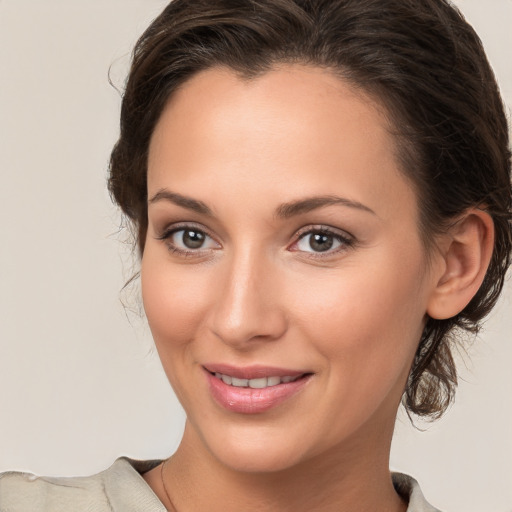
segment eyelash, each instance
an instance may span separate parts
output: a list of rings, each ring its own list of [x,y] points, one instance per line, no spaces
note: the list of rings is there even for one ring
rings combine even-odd
[[[173,235],[181,231],[190,231],[201,234],[215,241],[215,239],[204,228],[196,226],[192,224],[184,224],[182,225],[174,225],[170,228],[166,229],[162,234],[156,237],[157,240],[160,240],[165,242],[169,251],[173,254],[186,257],[191,257],[204,255],[208,249],[199,249],[195,250],[191,249],[187,250],[179,248],[173,243],[170,241]]]
[[[347,233],[340,233],[339,231],[324,225],[318,225],[314,226],[309,226],[306,228],[297,232],[297,240],[293,242],[292,247],[298,244],[309,235],[325,235],[335,240],[339,243],[339,246],[333,250],[328,250],[324,252],[320,251],[317,252],[313,251],[300,251],[308,254],[307,257],[316,259],[327,258],[352,248],[355,246],[356,242],[355,238]]]
[[[309,235],[317,234],[318,235],[325,235],[332,238],[339,243],[339,247],[334,250],[320,251],[304,251],[289,249],[295,252],[302,252],[310,255],[306,257],[317,259],[326,258],[347,250],[354,247],[356,243],[355,238],[351,235],[341,233],[327,226],[320,225],[316,226],[309,226],[297,232],[296,239],[290,247],[296,246]],[[187,250],[176,247],[171,241],[172,236],[181,231],[190,231],[201,234],[217,243],[214,237],[209,234],[204,228],[196,226],[192,224],[186,224],[182,225],[175,225],[165,231],[155,239],[166,242],[169,251],[180,256],[187,257],[202,256],[211,248],[203,249],[199,248],[195,250],[191,249]]]

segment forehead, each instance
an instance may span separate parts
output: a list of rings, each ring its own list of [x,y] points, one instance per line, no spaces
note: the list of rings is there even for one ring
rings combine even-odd
[[[344,196],[378,208],[384,216],[398,202],[415,210],[415,196],[399,170],[395,153],[395,143],[388,129],[388,122],[379,104],[326,69],[287,64],[250,80],[244,80],[226,68],[209,69],[194,76],[173,94],[162,114],[151,141],[148,165],[148,191],[150,195],[165,187],[188,189],[179,192],[189,193],[191,187],[201,194],[232,190],[235,185],[252,191],[254,195],[275,195],[277,200],[293,200],[294,196],[332,193],[334,187]]]

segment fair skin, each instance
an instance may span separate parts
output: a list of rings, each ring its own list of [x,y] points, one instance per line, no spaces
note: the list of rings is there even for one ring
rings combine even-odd
[[[443,319],[461,310],[476,292],[484,274],[492,245],[492,221],[479,209],[467,213],[450,233],[440,238],[429,265],[418,228],[418,202],[411,185],[399,171],[392,138],[381,110],[370,100],[327,71],[305,66],[284,65],[250,81],[242,81],[231,71],[217,67],[192,77],[169,101],[151,138],[148,165],[148,230],[141,271],[144,306],[163,368],[186,412],[187,420],[182,442],[165,467],[164,477],[175,508],[180,512],[211,511],[405,511],[406,505],[394,491],[389,471],[389,452],[396,413],[427,314]],[[251,378],[273,377],[279,371],[298,380],[274,385],[279,400],[265,390],[233,387],[211,373]],[[173,510],[162,487],[159,466],[143,476],[168,510]]]

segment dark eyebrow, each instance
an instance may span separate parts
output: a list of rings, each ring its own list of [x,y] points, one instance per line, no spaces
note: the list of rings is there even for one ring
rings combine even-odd
[[[321,207],[333,205],[340,205],[361,210],[376,215],[373,210],[359,202],[337,196],[329,195],[327,196],[319,196],[311,197],[282,204],[276,209],[275,215],[279,218],[287,218],[309,212]]]
[[[148,204],[153,204],[159,201],[165,200],[184,208],[195,211],[197,213],[209,216],[213,216],[213,213],[209,207],[203,202],[165,189],[161,189],[150,199],[148,200]]]
[[[376,215],[373,210],[359,202],[336,196],[328,195],[330,196],[318,196],[306,198],[279,205],[275,212],[276,217],[285,219],[297,215],[303,214],[322,207],[333,205],[340,205],[358,209]],[[207,216],[214,216],[212,211],[204,202],[164,189],[160,189],[152,198],[148,200],[148,204],[153,204],[159,201],[165,200],[184,208],[188,209]]]

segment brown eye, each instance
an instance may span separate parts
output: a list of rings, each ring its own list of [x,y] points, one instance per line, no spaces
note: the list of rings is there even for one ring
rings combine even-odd
[[[309,232],[302,236],[297,243],[297,247],[300,251],[317,253],[322,252],[326,252],[332,249],[336,249],[342,245],[340,237],[330,233],[316,231],[318,232]]]
[[[196,253],[200,253],[207,250],[219,249],[220,245],[210,236],[200,229],[196,228],[193,226],[185,226],[169,230],[159,237],[159,239],[165,241],[170,250],[174,253],[181,253],[189,255]]]
[[[192,230],[188,229],[186,230],[182,230],[175,233],[175,236],[181,233],[181,242],[186,248],[191,249],[197,249],[201,248],[205,241],[206,235],[198,230]]]
[[[309,235],[309,246],[316,252],[323,252],[331,249],[334,244],[334,237],[331,235],[320,233],[316,233],[318,234],[313,234]]]
[[[336,231],[332,231],[327,228],[321,228],[315,229],[313,228],[299,235],[298,239],[293,245],[291,250],[320,256],[322,254],[328,255],[339,252],[354,246],[355,242],[354,238]]]

